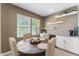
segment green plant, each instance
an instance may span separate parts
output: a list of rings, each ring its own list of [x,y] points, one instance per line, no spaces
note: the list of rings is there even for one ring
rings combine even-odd
[[[75,27],[74,30],[74,35],[78,35],[78,27]]]

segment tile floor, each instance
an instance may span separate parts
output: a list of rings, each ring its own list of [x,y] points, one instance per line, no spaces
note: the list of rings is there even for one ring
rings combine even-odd
[[[55,51],[55,56],[76,56],[76,55],[63,50],[62,49],[56,48]]]
[[[55,56],[76,56],[76,55],[63,50],[58,48],[55,48]],[[12,56],[11,53],[9,54],[5,56]]]

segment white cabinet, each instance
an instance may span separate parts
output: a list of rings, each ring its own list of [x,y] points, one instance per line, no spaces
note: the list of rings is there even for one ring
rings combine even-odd
[[[79,38],[77,37],[67,37],[61,36],[57,36],[56,43],[56,47],[58,47],[66,50],[72,52],[76,54],[79,54]]]
[[[64,37],[58,36],[56,36],[56,40],[57,38],[56,42],[56,46],[60,48],[63,48],[64,50]]]
[[[72,47],[72,52],[78,54],[79,54],[79,38],[72,38],[73,42]]]
[[[72,38],[68,37],[64,37],[65,41],[64,45],[64,49],[72,52],[73,46],[73,42]]]

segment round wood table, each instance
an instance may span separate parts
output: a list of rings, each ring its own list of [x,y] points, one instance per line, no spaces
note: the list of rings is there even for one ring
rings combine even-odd
[[[37,46],[41,49],[47,49],[47,44],[45,43],[39,43]]]
[[[41,49],[36,45],[30,44],[30,41],[26,41],[22,40],[21,41],[17,43],[17,48],[19,53],[23,56],[44,56],[45,54],[45,49]]]

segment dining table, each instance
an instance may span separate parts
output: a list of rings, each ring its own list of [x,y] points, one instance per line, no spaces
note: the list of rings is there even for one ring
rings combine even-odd
[[[41,42],[38,44],[31,44],[30,41],[31,39],[35,39],[35,36],[34,38],[30,38],[30,39],[25,41],[24,39],[22,40],[17,43],[17,49],[19,53],[23,56],[45,56],[47,45],[47,43],[45,39],[43,38],[39,38]],[[45,42],[44,43],[44,41],[45,41]]]

